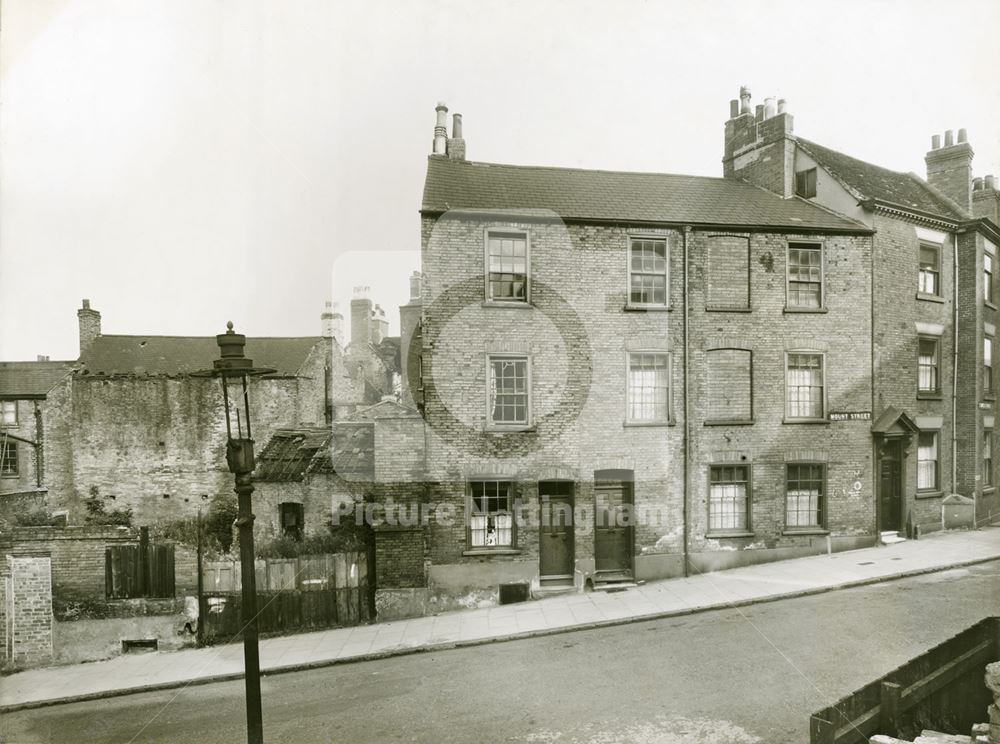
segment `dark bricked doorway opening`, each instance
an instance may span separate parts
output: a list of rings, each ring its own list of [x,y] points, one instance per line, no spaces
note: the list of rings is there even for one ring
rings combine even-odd
[[[879,476],[879,531],[901,531],[903,480],[903,459],[906,453],[901,440],[889,440],[884,443],[880,449]]]
[[[540,581],[541,585],[569,585],[573,584],[575,559],[574,540],[574,484],[570,481],[541,481],[538,486],[540,505],[539,565]]]
[[[632,471],[609,470],[595,472],[595,568],[598,580],[605,581],[610,580],[631,579],[633,575],[633,475]]]

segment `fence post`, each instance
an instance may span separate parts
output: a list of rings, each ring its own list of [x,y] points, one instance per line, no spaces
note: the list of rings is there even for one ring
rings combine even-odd
[[[901,710],[901,685],[892,682],[882,681],[880,691],[880,723],[881,733],[894,737],[898,735]]]
[[[204,594],[204,577],[202,527],[202,513],[199,507],[197,519],[197,593],[198,615],[196,629],[196,642],[199,647],[204,646],[204,641],[203,622],[205,617]]]
[[[810,744],[835,744],[835,729],[834,724],[816,715],[810,716]]]
[[[149,527],[141,527],[140,531],[138,585],[139,583],[137,596],[144,597],[149,596],[150,587],[150,562]]]

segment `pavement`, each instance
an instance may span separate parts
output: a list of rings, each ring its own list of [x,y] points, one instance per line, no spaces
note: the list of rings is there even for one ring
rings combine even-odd
[[[527,602],[382,623],[262,639],[259,645],[261,674],[275,674],[419,652],[467,646],[648,620],[803,596],[938,571],[1000,559],[1000,526],[991,526],[972,531],[934,533],[916,541],[795,559],[642,584],[623,591],[569,594]],[[0,712],[241,678],[243,674],[243,646],[238,643],[204,648],[121,656],[104,661],[23,671],[0,678]]]

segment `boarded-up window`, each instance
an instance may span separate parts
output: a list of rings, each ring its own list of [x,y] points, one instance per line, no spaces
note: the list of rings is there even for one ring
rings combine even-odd
[[[748,420],[752,418],[751,374],[751,352],[743,349],[717,349],[706,352],[708,388],[706,419],[710,421]]]
[[[706,304],[709,309],[732,310],[748,309],[750,305],[749,242],[747,237],[719,235],[709,237],[707,243],[706,292]]]

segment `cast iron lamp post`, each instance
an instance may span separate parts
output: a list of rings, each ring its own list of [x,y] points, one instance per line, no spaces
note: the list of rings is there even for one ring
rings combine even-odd
[[[244,356],[246,337],[233,331],[233,322],[228,322],[227,333],[216,335],[221,357],[214,361],[212,369],[193,373],[197,376],[221,378],[225,408],[227,437],[226,458],[229,469],[235,476],[235,492],[238,496],[238,515],[235,523],[239,530],[242,588],[241,616],[244,647],[248,744],[263,744],[255,575],[255,556],[253,536],[254,515],[252,511],[251,496],[253,492],[252,472],[255,467],[247,378],[276,372],[272,369],[254,368],[252,361]],[[242,408],[239,401],[240,387],[242,391]],[[231,405],[230,387],[235,396]]]

